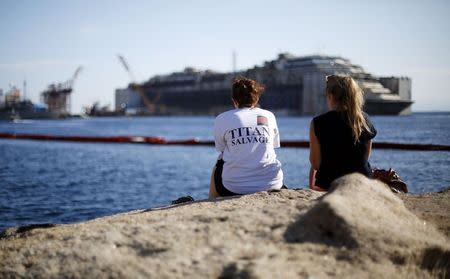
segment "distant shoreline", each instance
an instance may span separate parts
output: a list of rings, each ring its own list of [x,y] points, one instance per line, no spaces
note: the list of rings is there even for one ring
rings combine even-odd
[[[414,111],[413,110],[412,115],[415,114],[450,114],[450,111]]]
[[[143,114],[127,115],[121,114],[113,115],[109,115],[101,116],[103,115],[86,116],[79,114],[74,114],[67,117],[68,119],[73,118],[100,118],[133,117],[215,117],[214,115],[202,114]],[[418,114],[429,114],[436,115],[443,114],[445,115],[450,114],[450,111],[412,111],[411,115],[380,115],[374,114],[373,117],[391,117],[395,116],[404,117],[412,116]],[[306,117],[312,117],[315,115],[280,115],[279,117],[283,118],[284,117],[293,117],[293,118],[297,117],[301,118]]]

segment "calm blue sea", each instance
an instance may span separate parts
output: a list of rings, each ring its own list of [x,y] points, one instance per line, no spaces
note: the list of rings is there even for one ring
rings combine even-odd
[[[196,200],[207,198],[211,170],[217,155],[213,147],[177,146],[163,146],[120,144],[55,142],[0,139],[0,230],[13,226],[35,223],[71,223],[116,213],[168,204],[179,196],[192,195]],[[16,123],[0,122],[0,132],[65,135],[125,135],[160,136],[170,139],[185,139],[197,137],[203,140],[212,140],[213,117],[154,117],[124,118],[104,118],[57,120],[33,120]],[[450,186],[450,152],[427,152],[384,150],[374,150],[370,161],[374,167],[395,168],[408,184],[411,192],[415,193],[435,191]],[[410,143],[450,144],[450,113],[423,113],[399,117],[371,117],[378,131],[375,141]],[[285,174],[285,184],[293,188],[305,187],[308,182],[309,161],[307,149],[295,149],[281,148],[277,152]],[[291,139],[307,140],[310,117],[279,117],[278,122],[282,139]]]

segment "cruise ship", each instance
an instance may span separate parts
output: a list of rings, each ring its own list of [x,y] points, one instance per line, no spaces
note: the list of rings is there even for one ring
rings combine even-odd
[[[411,79],[407,77],[377,77],[365,71],[361,66],[353,64],[350,60],[336,56],[315,55],[307,56],[294,56],[288,53],[282,53],[275,59],[249,69],[237,72],[222,73],[209,70],[197,70],[193,68],[187,68],[182,71],[164,75],[158,75],[141,84],[130,84],[127,88],[115,90],[116,110],[124,111],[129,114],[182,115],[216,115],[231,108],[231,84],[236,77],[241,76],[252,78],[263,84],[266,89],[260,100],[260,107],[273,111],[276,115],[314,115],[322,113],[327,110],[325,98],[325,79],[327,75],[339,74],[352,76],[358,83],[364,91],[365,101],[364,110],[370,115],[403,115],[411,113]]]

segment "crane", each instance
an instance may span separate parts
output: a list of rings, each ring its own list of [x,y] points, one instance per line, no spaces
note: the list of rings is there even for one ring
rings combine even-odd
[[[70,83],[70,87],[72,87],[76,79],[83,68],[82,66],[79,66],[74,73],[72,77],[69,81]]]
[[[48,110],[55,113],[59,116],[62,117],[66,116],[70,114],[70,95],[72,92],[74,83],[77,77],[82,70],[82,66],[78,66],[72,77],[68,80],[64,82],[60,83],[56,83],[50,84],[46,90],[41,93],[41,97],[44,103],[48,105]]]
[[[156,108],[156,104],[159,99],[160,95],[158,92],[153,100],[149,100],[144,91],[142,87],[138,85],[134,76],[134,75],[125,59],[122,55],[117,55],[120,62],[127,73],[128,73],[131,80],[131,87],[138,92],[142,101],[146,107],[149,112],[150,113],[154,113]]]

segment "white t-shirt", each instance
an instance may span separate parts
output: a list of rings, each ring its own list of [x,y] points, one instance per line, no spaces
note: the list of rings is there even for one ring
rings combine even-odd
[[[214,128],[215,145],[217,150],[221,153],[224,162],[222,177],[223,185],[229,190],[235,193],[241,194],[245,194],[272,189],[280,189],[283,184],[283,173],[281,169],[281,163],[277,160],[274,148],[280,147],[279,133],[275,117],[272,112],[258,108],[239,108],[222,113],[215,119]]]

